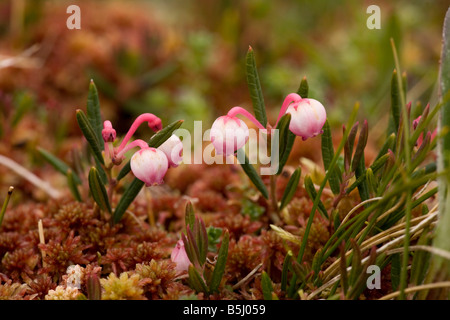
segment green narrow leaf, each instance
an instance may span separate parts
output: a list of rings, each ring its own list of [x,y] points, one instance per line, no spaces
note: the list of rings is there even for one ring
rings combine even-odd
[[[370,198],[369,189],[368,183],[366,177],[366,171],[364,155],[363,154],[359,161],[360,162],[358,166],[356,167],[355,174],[356,179],[362,178],[360,179],[362,179],[360,183],[358,185],[358,191],[360,195],[361,200],[364,201]]]
[[[204,281],[198,271],[196,270],[194,266],[190,265],[188,269],[188,274],[189,276],[188,281],[192,289],[193,289],[197,292],[201,292],[208,293],[208,289]]]
[[[358,141],[352,161],[352,171],[355,171],[357,166],[359,166],[361,158],[364,156],[364,150],[367,144],[368,138],[368,125],[367,120],[365,120],[361,129],[361,130]]]
[[[273,289],[272,282],[268,274],[264,271],[263,271],[261,275],[261,283],[263,294],[264,300],[272,300],[272,295]]]
[[[389,154],[385,154],[374,162],[370,167],[374,174],[375,173],[377,172],[385,165],[389,158]],[[361,183],[365,178],[364,176],[360,176],[351,186],[346,189],[346,194],[348,194]]]
[[[323,133],[321,139],[322,157],[324,165],[326,171],[328,171],[332,160],[334,156],[334,151],[331,133],[331,129],[327,119],[323,127]],[[339,194],[340,190],[340,186],[341,176],[340,172],[339,167],[336,166],[330,174],[328,181],[331,189],[334,194]]]
[[[76,201],[80,202],[82,201],[81,196],[78,189],[78,185],[75,180],[75,176],[71,169],[68,169],[66,175],[69,188]]]
[[[345,171],[349,171],[352,159],[353,153],[354,142],[355,140],[359,122],[356,122],[353,126],[349,133],[347,140],[344,146],[344,165]],[[345,125],[343,129],[345,133]]]
[[[198,260],[195,254],[195,251],[193,246],[191,242],[189,242],[189,241],[184,233],[182,233],[181,236],[181,238],[184,244],[186,253],[191,263],[193,264]]]
[[[353,287],[354,287],[359,276],[363,271],[362,268],[361,264],[361,260],[362,258],[360,249],[358,245],[354,239],[350,239],[351,245],[353,250],[352,265],[349,278],[349,285]]]
[[[400,110],[401,106],[400,91],[397,78],[397,70],[394,70],[392,75],[391,82],[391,113],[393,121],[394,128],[394,132],[397,132],[399,127],[400,119]]]
[[[216,292],[218,289],[225,271],[225,268],[228,254],[229,238],[229,233],[227,229],[224,234],[224,235],[220,249],[219,249],[217,261],[212,275],[211,278],[209,288],[210,286],[210,292]]]
[[[314,185],[310,176],[308,174],[306,177],[305,175],[304,182],[305,188],[308,194],[312,201],[314,201],[316,199],[317,193],[315,189]],[[327,211],[324,205],[321,200],[318,200],[318,209],[321,214],[326,218],[329,219]]]
[[[287,281],[289,269],[293,255],[293,253],[289,250],[287,253],[283,263],[281,279],[281,289],[282,291],[286,291],[287,285]]]
[[[192,201],[188,201],[186,205],[185,212],[185,226],[188,227],[188,225],[191,229],[194,228],[195,220],[195,214],[193,206],[191,202]]]
[[[414,253],[413,259],[411,265],[411,282],[415,285],[421,285],[424,280],[430,264],[431,253],[423,250],[419,250]],[[431,239],[428,228],[426,228],[422,233],[418,240],[417,245],[423,245],[427,246],[430,245]]]
[[[297,91],[297,94],[304,99],[305,98],[309,97],[308,96],[309,87],[306,76],[302,78],[301,82]]]
[[[90,171],[88,176],[89,186],[91,193],[95,201],[99,206],[103,210],[107,211],[112,214],[112,210],[109,201],[106,189],[96,168],[92,167]]]
[[[382,157],[383,156],[387,153],[389,149],[393,149],[396,138],[396,137],[395,133],[392,133],[386,140],[382,147],[381,148],[375,159],[375,161]]]
[[[366,178],[366,172],[364,150],[368,140],[368,127],[367,120],[365,120],[361,129],[358,142],[356,147],[354,156],[352,160],[352,170],[354,170],[356,179],[362,177],[362,181],[358,185],[358,190],[362,201],[368,200],[370,196],[369,193],[369,189],[368,184]]]
[[[450,7],[445,16],[443,31],[443,42],[440,67],[439,72],[439,99],[442,104],[439,119],[439,130],[450,129]],[[440,176],[438,180],[439,196],[439,220],[436,231],[436,236],[433,241],[433,246],[440,249],[450,251],[450,240],[448,235],[450,234],[450,176],[448,174]],[[450,166],[450,132],[448,132],[439,139],[438,156],[438,172],[442,173],[449,170]],[[433,260],[436,272],[444,272],[448,279],[450,275],[450,261],[434,255]]]
[[[125,212],[136,197],[139,193],[144,185],[144,182],[142,181],[137,178],[135,178],[130,184],[124,192],[117,205],[114,212],[113,218],[113,222],[115,223],[119,222]]]
[[[91,80],[89,87],[87,102],[87,117],[93,129],[100,144],[101,149],[105,148],[104,147],[104,143],[102,135],[102,131],[103,127],[100,108],[100,104],[98,94],[98,92],[93,80]]]
[[[289,130],[289,126],[291,118],[291,114],[289,112],[282,116],[282,117],[278,123],[277,128],[275,128],[279,130],[279,154],[280,156],[279,161],[279,165],[277,175],[281,173],[288,159],[294,143],[296,136]]]
[[[369,189],[369,193],[371,194],[375,194],[376,190],[378,189],[377,186],[373,172],[373,170],[369,167],[366,171],[366,178]]]
[[[198,245],[199,251],[199,261],[202,266],[205,264],[208,250],[208,237],[205,225],[202,219],[197,218],[197,224],[198,226],[195,231],[196,233],[196,240]]]
[[[249,163],[249,160],[243,149],[240,149],[236,152],[238,152],[238,159],[242,158],[240,153],[242,153],[245,158],[244,163],[240,163],[241,166],[246,174],[255,186],[267,200],[268,198],[268,192],[266,187],[260,176],[258,174],[256,170],[253,165]]]
[[[311,266],[313,271],[316,276],[319,274],[321,266],[321,261],[322,249],[318,249],[314,255],[313,259],[312,264]]]
[[[345,252],[345,245],[343,242],[340,246],[340,264],[339,262],[341,279],[341,285],[344,295],[347,295],[348,291],[348,278],[346,261]]]
[[[400,280],[401,260],[400,253],[392,255],[391,260],[391,281],[392,289],[393,291],[397,291],[399,286]]]
[[[277,125],[276,129],[280,130],[279,131],[279,154],[281,155],[284,151],[286,147],[287,138],[287,134],[289,131],[289,125],[291,118],[291,113],[287,113],[281,117]]]
[[[283,152],[279,160],[279,168],[277,174],[280,174],[286,163],[288,159],[293,146],[295,141],[296,135],[292,133],[288,128],[286,136],[287,134],[286,144]]]
[[[88,119],[82,110],[78,109],[76,112],[76,116],[78,124],[83,134],[88,142],[90,146],[94,156],[100,163],[100,164],[104,165],[104,161],[102,153],[102,148],[93,128],[92,127]]]
[[[284,208],[292,199],[295,193],[300,180],[301,172],[301,168],[299,167],[294,171],[289,180],[285,190],[283,194],[280,206],[280,210]]]
[[[36,149],[44,159],[58,171],[63,174],[66,175],[69,169],[70,170],[71,170],[74,182],[77,184],[81,184],[81,181],[77,174],[73,172],[73,170],[64,162],[49,152],[44,149],[40,147],[36,147],[38,148]]]
[[[247,82],[253,106],[255,117],[264,127],[267,125],[267,119],[265,107],[264,100],[261,87],[256,65],[255,57],[253,49],[250,46],[246,56],[246,68]]]
[[[173,132],[177,129],[183,124],[184,120],[179,120],[170,124],[159,131],[153,135],[150,139],[148,143],[149,147],[156,148],[157,148],[172,136]],[[117,177],[118,182],[120,180],[128,174],[131,170],[130,161],[128,161],[122,168]]]
[[[199,266],[202,267],[203,265],[200,260],[201,260],[200,255],[200,251],[199,246],[196,240],[196,238],[193,232],[190,228],[187,228],[186,232],[188,244],[191,249],[193,254],[192,255],[194,260],[192,262],[195,266]],[[185,246],[186,248],[186,243]]]

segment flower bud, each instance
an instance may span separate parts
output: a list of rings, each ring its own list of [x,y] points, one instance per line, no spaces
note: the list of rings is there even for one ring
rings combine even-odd
[[[163,179],[168,169],[168,160],[164,152],[154,148],[147,147],[140,150],[135,153],[132,157],[130,163],[132,172],[137,178],[141,180],[145,183],[147,187],[163,183]]]
[[[165,153],[164,154],[167,156],[169,167],[176,167],[181,163],[182,159],[183,149],[183,145],[179,137],[173,134],[170,138],[165,141],[162,145],[157,148]]]
[[[231,117],[227,115],[219,117],[215,120],[212,126],[210,133],[210,139],[215,148],[217,154],[221,155],[222,153],[226,156],[233,154],[239,149],[245,145],[249,137],[249,130],[245,122],[236,117]]]
[[[189,266],[191,263],[188,257],[184,246],[184,242],[180,239],[171,253],[171,260],[176,263],[176,272],[181,273],[188,270]]]
[[[114,128],[112,126],[111,122],[107,120],[108,121],[104,121],[104,127],[102,130],[102,135],[104,142],[114,142],[114,141],[116,138],[116,132]]]
[[[302,137],[303,140],[314,137],[322,132],[322,128],[326,120],[326,112],[324,107],[319,101],[312,99],[302,99],[294,103],[289,106],[286,112],[291,114],[291,119],[290,123],[289,128],[295,135]]]

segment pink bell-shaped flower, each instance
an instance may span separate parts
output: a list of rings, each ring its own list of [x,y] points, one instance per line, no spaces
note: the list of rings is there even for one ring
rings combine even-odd
[[[189,266],[191,263],[188,257],[184,246],[184,242],[180,239],[171,253],[171,262],[172,260],[176,264],[176,268],[175,268],[178,273],[179,274],[185,271],[188,271]]]
[[[294,102],[288,107],[286,113],[291,113],[291,119],[290,123],[289,128],[295,135],[302,137],[303,140],[314,137],[322,132],[322,128],[326,120],[326,112],[324,107],[318,100],[305,98]]]
[[[174,135],[173,135],[168,139],[160,146],[157,148],[160,150],[167,156],[169,167],[176,167],[181,163],[182,159],[183,150],[183,146],[182,142],[178,136]]]
[[[132,157],[130,163],[132,172],[137,178],[141,180],[145,183],[147,187],[154,185],[158,185],[163,183],[163,179],[168,169],[168,160],[165,154],[160,150],[153,148],[145,147],[135,153]]]
[[[234,154],[237,150],[243,147],[246,143],[249,137],[249,130],[245,122],[238,118],[234,116],[225,115],[220,117],[215,120],[211,128],[210,135],[210,139],[215,148],[217,154],[226,156]]]

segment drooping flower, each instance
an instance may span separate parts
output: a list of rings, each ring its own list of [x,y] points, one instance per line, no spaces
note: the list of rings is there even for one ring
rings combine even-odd
[[[176,269],[178,273],[181,273],[188,270],[189,266],[191,263],[188,257],[185,249],[183,240],[181,239],[180,239],[171,253],[171,259],[175,264],[176,262]]]
[[[310,138],[322,133],[322,128],[326,120],[326,112],[324,107],[318,100],[307,98],[301,98],[301,96],[295,93],[291,93],[286,97],[280,110],[277,122],[275,126],[276,127],[280,119],[287,113],[291,114],[291,118],[289,128],[295,135],[302,137],[303,140]]]
[[[143,147],[132,156],[130,163],[131,169],[134,175],[139,179],[145,183],[147,187],[154,185],[158,185],[163,183],[163,179],[168,169],[169,163],[167,158],[165,154],[160,150],[153,148],[147,146]],[[139,140],[135,140],[135,142]]]
[[[160,150],[166,155],[169,163],[169,168],[172,167],[176,167],[182,162],[183,145],[179,137],[175,135],[173,135],[168,139],[160,146],[157,148]]]
[[[326,112],[324,106],[318,101],[314,99],[301,99],[293,103],[288,107],[286,113],[291,113],[291,119],[289,127],[290,131],[296,135],[302,137],[303,140],[316,136],[322,132],[322,128],[325,123],[326,119]]]
[[[216,119],[211,128],[210,135],[210,139],[215,149],[217,154],[228,156],[233,154],[247,143],[249,136],[249,130],[247,125],[241,119],[237,118],[237,114],[243,115],[256,125],[260,130],[266,130],[264,126],[251,114],[243,108],[236,106],[229,110],[227,114]]]
[[[240,119],[236,117],[231,117],[227,115],[219,117],[215,120],[212,126],[210,133],[210,139],[216,150],[217,154],[227,156],[235,153],[239,149],[245,145],[248,139],[249,135],[249,130],[245,122]]]

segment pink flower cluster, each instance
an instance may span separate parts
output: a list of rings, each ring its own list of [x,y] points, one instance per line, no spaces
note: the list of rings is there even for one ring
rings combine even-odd
[[[118,165],[123,161],[125,153],[136,147],[141,148],[132,157],[130,163],[131,170],[136,177],[144,182],[148,186],[161,184],[166,173],[169,168],[178,166],[181,162],[182,158],[183,146],[181,140],[174,134],[160,146],[156,148],[149,147],[147,143],[141,139],[137,139],[128,144],[127,143],[141,124],[147,122],[149,128],[156,132],[162,129],[161,119],[150,113],[146,113],[137,117],[119,146],[115,149],[112,145],[116,138],[116,132],[110,121],[105,121],[102,136],[105,143],[105,153],[111,159],[112,163]]]
[[[326,112],[324,106],[318,101],[314,99],[302,98],[297,94],[291,93],[285,99],[281,108],[275,127],[276,127],[281,117],[287,113],[291,114],[291,119],[289,127],[290,131],[304,140],[316,136],[322,132],[322,128],[326,120]],[[257,126],[260,130],[267,130],[254,116],[244,109],[240,107],[233,107],[227,114],[216,119],[212,126],[210,133],[210,139],[217,153],[222,154],[226,156],[231,155],[246,144],[249,137],[249,130],[245,122],[236,117],[239,114],[246,117]]]

